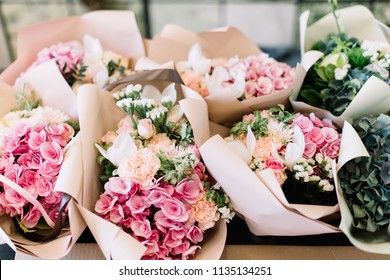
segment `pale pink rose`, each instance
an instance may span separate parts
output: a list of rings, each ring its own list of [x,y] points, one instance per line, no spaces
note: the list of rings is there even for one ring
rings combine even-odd
[[[130,134],[134,133],[136,131],[134,128],[133,123],[130,116],[129,115],[125,115],[127,116],[125,117],[119,121],[118,126],[117,134],[119,134],[123,132]]]
[[[181,244],[173,248],[171,248],[170,252],[174,255],[179,255],[184,253],[190,248],[190,244],[189,241],[183,241]]]
[[[263,118],[270,119],[271,118],[270,114],[268,110],[263,110],[260,112],[260,116]]]
[[[160,210],[155,213],[154,218],[157,227],[160,231],[165,232],[166,232],[167,229],[180,229],[179,223],[170,219],[164,214],[162,210]]]
[[[200,180],[194,180],[184,179],[178,183],[175,190],[177,194],[176,196],[178,199],[182,199],[182,198],[191,204],[195,203],[202,187]]]
[[[45,129],[48,133],[50,135],[55,135],[59,136],[62,135],[65,129],[63,124],[50,124],[46,126]]]
[[[304,157],[307,159],[313,158],[314,154],[315,155],[317,147],[314,143],[310,142],[309,142],[305,143]]]
[[[145,139],[148,139],[154,136],[155,134],[155,128],[151,120],[152,119],[140,119],[138,123],[137,129],[139,136]]]
[[[13,156],[9,157],[6,157],[0,156],[0,173],[4,173],[5,168],[8,166],[12,165],[14,161],[15,158]],[[22,163],[21,165],[23,165]]]
[[[324,126],[322,121],[317,117],[316,117],[314,113],[310,113],[309,116],[310,120],[312,121],[313,125],[318,127],[322,127]]]
[[[335,159],[338,157],[340,148],[340,140],[337,140],[331,143],[328,143],[324,146],[321,148],[320,152],[325,155],[331,158],[331,159]]]
[[[145,238],[146,239],[150,237],[152,233],[151,225],[149,220],[145,219],[146,220],[136,220],[132,221],[131,225],[131,229],[134,233],[136,236]]]
[[[246,81],[256,81],[259,77],[259,76],[255,69],[251,69],[249,68],[246,73],[245,78]]]
[[[20,138],[18,137],[6,137],[5,140],[5,145],[3,151],[5,154],[10,153],[12,153],[19,147],[20,143]]]
[[[46,132],[43,130],[39,131],[41,132],[31,131],[30,136],[28,140],[28,144],[31,149],[35,151],[39,150],[41,144],[45,142],[46,140]]]
[[[38,171],[40,175],[48,178],[52,178],[56,177],[59,173],[61,168],[61,165],[59,165],[51,164],[50,162],[46,161],[47,162],[42,163]]]
[[[57,165],[61,164],[63,160],[63,152],[61,147],[58,143],[54,142],[44,142],[40,147],[40,151],[43,159],[46,160],[52,164]]]
[[[274,85],[275,90],[280,91],[285,89],[288,88],[288,85],[286,84],[284,79],[282,78],[275,78],[272,80]]]
[[[64,139],[64,141],[68,143],[74,135],[75,131],[74,131],[73,127],[66,123],[64,123],[62,124],[64,128],[63,132],[60,136]]]
[[[109,193],[110,194],[120,194],[125,195],[130,193],[130,189],[131,190],[133,185],[132,184],[129,180],[125,178],[115,177],[111,177],[108,182],[105,183],[104,187],[105,191]]]
[[[167,198],[169,199],[165,199],[161,206],[161,209],[167,218],[173,221],[180,222],[186,222],[189,218],[188,213],[183,203],[177,199],[173,198],[171,199]]]
[[[256,92],[256,83],[252,81],[247,81],[245,84],[245,91],[244,89],[245,98],[248,99],[254,96],[255,96]]]
[[[186,235],[186,236],[190,241],[194,243],[198,243],[204,240],[202,239],[204,238],[202,230],[200,230],[197,226],[193,225],[189,230]]]
[[[182,252],[182,257],[185,259],[187,259],[195,255],[196,251],[202,247],[194,245],[192,246],[190,246],[183,254]]]
[[[126,206],[128,206],[132,213],[132,214],[143,213],[146,208],[150,207],[149,203],[147,202],[146,197],[140,195],[134,194],[136,195],[131,196],[127,202],[126,201]]]
[[[269,78],[265,77],[260,77],[257,81],[256,89],[260,92],[261,95],[267,95],[272,93],[273,91],[274,90],[272,81]]]
[[[143,189],[146,189],[151,183],[160,167],[160,161],[154,153],[149,149],[145,148],[137,151],[133,154],[125,161],[119,164],[118,170],[118,174],[120,177],[127,178],[133,182],[139,183]]]
[[[18,122],[14,128],[13,127],[12,133],[13,133],[12,137],[22,137],[26,135],[29,131],[31,128],[30,124],[29,124],[25,122]]]
[[[284,69],[278,65],[279,64],[275,62],[275,64],[271,64],[265,71],[266,71],[267,75],[268,76],[273,78],[280,77],[283,75],[284,71]]]
[[[109,214],[110,220],[115,224],[121,223],[122,222],[124,218],[124,214],[122,206],[118,204],[117,204],[115,205],[114,205]]]
[[[191,215],[191,221],[195,221],[198,222],[198,225],[201,230],[205,230],[214,226],[215,222],[219,219],[219,216],[217,212],[217,207],[213,201],[208,201],[205,196],[205,193],[201,193],[198,197],[196,203],[191,206],[190,217]]]
[[[48,196],[53,190],[53,185],[49,180],[42,176],[37,175],[36,178],[35,183],[37,190],[38,195],[44,197]]]
[[[244,121],[252,122],[254,119],[254,115],[252,114],[247,114],[249,115],[245,115],[243,118],[243,122]]]
[[[312,130],[305,135],[305,141],[306,139],[308,140],[304,142],[313,142],[317,147],[321,147],[322,146],[326,143],[324,134],[321,129],[322,128],[314,127]]]
[[[324,133],[325,140],[327,143],[331,143],[335,141],[339,138],[339,134],[335,129],[328,127],[323,127],[322,129],[323,135]]]
[[[114,142],[118,135],[115,131],[108,131],[102,138],[102,142],[106,144],[110,144]]]
[[[24,226],[25,226],[28,228],[33,228],[37,225],[39,220],[42,215],[40,211],[36,208],[34,207],[30,209],[27,214],[24,215],[21,220]]]
[[[13,164],[6,167],[5,166],[4,175],[5,177],[16,183],[18,183],[20,177],[22,172],[22,167],[17,164]]]
[[[109,195],[105,194],[101,194],[99,200],[96,202],[95,207],[95,211],[99,214],[104,214],[102,215],[109,213],[113,208],[117,200],[117,199],[115,196],[114,198]]]
[[[294,115],[293,123],[291,124],[299,126],[304,134],[305,134],[311,131],[314,127],[314,126],[311,120],[307,117],[302,114],[298,113]]]
[[[45,197],[44,200],[46,203],[50,204],[55,205],[59,204],[63,195],[61,192],[52,192],[52,193]]]
[[[284,171],[278,170],[273,170],[273,172],[277,180],[279,185],[281,186],[285,181],[287,179],[287,175]]]
[[[169,230],[165,236],[163,243],[167,248],[172,248],[181,245],[182,241],[182,240],[185,236],[187,232],[186,230],[182,229],[177,229],[179,230],[171,229],[173,230]]]
[[[21,165],[27,166],[28,168],[35,169],[35,170],[40,168],[43,162],[41,155],[39,152],[35,152],[31,151],[32,152],[28,153],[22,155],[18,158],[17,163]]]

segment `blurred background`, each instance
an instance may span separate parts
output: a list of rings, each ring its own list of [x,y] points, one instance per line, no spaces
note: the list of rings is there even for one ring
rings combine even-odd
[[[310,23],[330,12],[330,8],[326,0],[276,0],[272,1],[256,0],[131,0],[44,0],[0,0],[0,70],[3,69],[15,59],[15,48],[18,29],[28,25],[52,19],[74,15],[80,15],[89,11],[105,9],[116,10],[134,10],[140,30],[145,38],[151,38],[154,34],[159,33],[165,24],[171,23],[179,25],[196,32],[223,26],[233,26],[238,28],[262,49],[269,52],[276,58],[295,65],[297,59],[297,49],[299,36],[298,31],[298,19],[300,14],[307,9],[311,11]],[[339,8],[359,4],[369,7],[378,19],[388,25],[390,24],[390,0],[367,0],[361,1],[339,0]]]

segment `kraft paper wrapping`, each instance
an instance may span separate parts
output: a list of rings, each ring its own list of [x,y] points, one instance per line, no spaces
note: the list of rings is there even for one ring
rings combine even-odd
[[[359,230],[353,227],[354,221],[353,216],[343,196],[343,190],[341,189],[339,180],[337,176],[336,170],[338,171],[343,165],[354,158],[363,157],[370,157],[358,134],[348,122],[345,122],[343,130],[343,137],[341,141],[340,150],[341,157],[340,158],[336,168],[333,169],[334,175],[337,180],[335,181],[341,215],[341,221],[339,227],[341,231],[345,234],[353,245],[362,250],[373,253],[384,254],[390,254],[390,243],[388,234],[386,232],[380,233],[372,233]],[[348,133],[349,137],[344,137],[344,133]],[[388,107],[389,109],[390,104],[389,102],[387,102]],[[387,110],[381,113],[385,113],[389,110]],[[351,143],[355,143],[352,146]]]
[[[73,196],[69,202],[68,207],[69,224],[64,227],[60,235],[53,240],[41,243],[31,241],[24,238],[16,229],[10,217],[6,215],[0,216],[0,234],[6,241],[8,245],[16,251],[41,258],[46,259],[58,259],[63,257],[70,251],[77,240],[86,227],[86,225],[79,212],[75,204],[80,198],[82,183],[82,164],[80,135],[78,134],[69,144],[54,190],[63,192]],[[23,77],[23,81],[29,84],[35,92],[37,98],[41,99],[43,106],[47,106],[64,111],[74,121],[78,121],[77,111],[73,110],[77,107],[77,101],[75,96],[60,74],[56,66],[57,76],[52,71],[50,62],[38,66],[27,75]],[[0,80],[0,98],[1,102],[0,115],[3,116],[15,107],[15,94],[17,89],[9,86]]]
[[[152,40],[147,41],[147,57],[158,64],[166,63],[168,61],[178,62],[187,59],[189,51],[194,43],[199,43],[202,49],[203,55],[208,58],[216,58],[237,56],[244,57],[261,53],[261,50],[242,33],[237,29],[232,27],[222,28],[210,31],[198,33],[194,33],[181,27],[173,25],[167,25],[160,34],[154,36]],[[312,66],[309,64],[298,63],[296,66],[296,72],[294,81],[291,87],[278,93],[239,101],[234,94],[221,93],[210,95],[205,97],[208,107],[210,121],[222,125],[228,126],[240,120],[242,116],[256,110],[266,109],[283,103],[287,108],[289,105],[289,98],[292,93],[298,91],[302,84],[307,71]],[[150,63],[150,69],[155,69]]]
[[[19,30],[17,46],[17,59],[0,74],[0,79],[9,84],[13,85],[20,74],[24,72],[33,62],[36,58],[37,53],[44,48],[60,42],[65,42],[73,40],[82,41],[85,34],[98,38],[104,50],[109,50],[134,60],[145,56],[144,44],[136,22],[134,13],[131,11],[95,11],[79,16],[74,16],[45,22],[25,27]]]
[[[290,98],[292,106],[296,111],[309,113],[314,112],[318,117],[331,119],[337,126],[342,126],[345,120],[349,122],[369,114],[378,114],[385,111],[389,108],[387,100],[390,98],[390,85],[375,77],[371,77],[363,86],[356,96],[343,113],[337,117],[323,109],[314,107],[303,102],[297,101],[299,90],[294,92]],[[363,6],[353,6],[348,8],[338,10],[339,22],[345,32],[350,36],[358,38],[360,40],[368,40],[385,42],[390,43],[390,29],[382,23],[375,19],[371,12]],[[309,12],[307,11],[300,16],[300,39],[301,53],[308,56],[306,51],[316,42],[320,40],[324,40],[329,33],[338,32],[333,15],[329,14],[307,28],[307,23],[309,16]],[[310,55],[308,59],[312,65],[324,54],[315,50],[316,56]]]
[[[94,206],[99,197],[100,193],[103,189],[99,177],[100,168],[97,162],[98,151],[95,147],[95,143],[100,142],[103,135],[110,130],[116,130],[119,120],[127,115],[117,105],[110,92],[103,89],[99,89],[96,85],[89,84],[81,86],[78,90],[77,95],[79,99],[79,107],[83,159],[84,181],[83,197],[82,200],[83,204],[78,207],[82,215],[95,238],[106,259],[140,259],[146,249],[141,243],[115,225],[105,220],[94,213]],[[209,138],[209,129],[206,103],[195,92],[177,83],[176,90],[180,90],[185,98],[178,102],[181,106],[192,126],[194,132],[195,142],[200,145]],[[201,245],[202,249],[196,254],[195,259],[219,259],[223,251],[227,232],[225,221],[220,220],[215,227],[206,231],[205,238]],[[147,81],[139,79],[138,83],[143,84],[153,83],[153,85],[158,87],[160,91],[169,84],[165,81]]]
[[[208,169],[212,175],[221,185],[231,199],[234,207],[244,218],[251,232],[256,235],[269,235],[290,236],[305,235],[340,232],[337,228],[317,219],[325,217],[338,211],[338,206],[318,206],[289,204],[286,199],[280,186],[271,170],[268,169],[261,172],[261,178],[257,177],[256,175],[240,157],[231,149],[223,138],[219,135],[215,135],[200,147],[200,151]]]

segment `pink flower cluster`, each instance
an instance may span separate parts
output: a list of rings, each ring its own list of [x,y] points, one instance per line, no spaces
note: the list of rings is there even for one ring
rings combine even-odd
[[[285,63],[279,62],[274,59],[269,57],[269,55],[265,53],[254,56],[249,56],[240,60],[232,65],[230,66],[233,68],[242,69],[245,73],[245,82],[244,99],[277,93],[290,87],[293,81],[294,73],[294,69]]]
[[[143,259],[187,259],[193,255],[200,246],[198,245],[203,239],[205,229],[212,228],[219,217],[216,205],[205,198],[206,190],[202,180],[206,180],[205,167],[200,161],[192,172],[191,178],[185,178],[174,186],[162,180],[155,180],[146,187],[127,178],[119,177],[111,177],[104,187],[105,191],[95,205],[95,211],[105,219],[119,226],[147,247]]]
[[[64,123],[60,124],[53,124],[41,123],[31,124],[25,121],[21,121],[9,130],[5,136],[1,138],[0,161],[0,174],[14,182],[24,189],[40,202],[43,207],[54,222],[57,218],[60,201],[63,194],[53,191],[64,157],[64,148],[73,136],[74,132],[73,128],[69,125]],[[37,209],[15,190],[5,184],[0,184],[0,215],[9,214],[11,217],[18,216],[21,221],[26,228],[34,228],[43,214]]]
[[[341,137],[337,130],[330,120],[325,119],[321,120],[312,113],[308,116],[302,115],[304,114],[297,113],[294,117],[292,124],[293,126],[296,125],[300,127],[304,135],[305,139],[305,144],[304,157],[307,159],[312,158],[319,153],[332,159],[336,159],[338,156],[340,147]]]
[[[37,54],[37,58],[27,71],[39,65],[52,59],[54,59],[58,65],[58,66],[63,75],[72,71],[71,70],[83,60],[84,55],[83,50],[83,46],[79,42],[75,41],[69,41],[71,42],[58,43],[51,46],[43,49]]]

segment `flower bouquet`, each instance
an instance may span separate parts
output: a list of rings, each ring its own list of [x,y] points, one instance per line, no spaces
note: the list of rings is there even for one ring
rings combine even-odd
[[[235,124],[231,129],[231,135],[224,140],[218,135],[211,138],[200,149],[210,173],[216,178],[231,199],[236,211],[243,216],[251,232],[257,235],[280,235],[285,236],[306,235],[338,232],[336,224],[339,220],[337,200],[332,169],[332,163],[338,158],[341,135],[331,121],[326,119],[320,119],[313,114],[306,115],[299,113],[292,113],[286,110],[281,106],[266,110],[256,111],[243,117],[242,121]],[[241,186],[238,190],[237,185]]]
[[[42,82],[38,80],[30,80],[31,76],[26,76],[23,91],[12,88],[1,82],[1,96],[0,155],[0,217],[1,235],[13,249],[31,255],[47,259],[58,259],[67,254],[83,231],[86,226],[75,206],[75,199],[79,199],[82,185],[81,152],[80,140],[77,134],[77,114],[72,110],[62,110],[64,104],[72,104],[77,107],[74,93],[68,96],[61,89],[63,79],[49,81],[59,90],[52,90],[40,91],[34,86]],[[32,71],[38,72],[39,68]]]
[[[233,214],[230,207],[229,199],[219,186],[207,172],[202,162],[198,147],[208,136],[207,106],[202,99],[193,99],[198,95],[180,84],[180,79],[174,70],[154,70],[132,75],[107,87],[113,97],[105,91],[95,94],[102,100],[95,100],[97,107],[92,107],[90,91],[99,90],[91,85],[81,86],[78,93],[84,106],[84,111],[100,109],[97,113],[110,110],[110,119],[91,125],[96,120],[89,115],[81,116],[80,127],[91,127],[95,132],[82,131],[83,145],[90,143],[91,149],[84,148],[85,157],[95,155],[95,160],[84,161],[85,165],[84,170],[94,176],[92,188],[97,192],[97,197],[90,207],[81,210],[86,221],[106,258],[119,259],[158,259],[219,258],[222,252],[226,235],[225,220],[230,220]],[[102,232],[102,227],[112,229],[111,236],[106,231]],[[176,105],[177,96],[187,96]],[[124,250],[116,245],[125,243],[128,249]],[[98,186],[104,183],[104,191]],[[99,164],[95,164],[97,157]]]
[[[310,69],[299,92],[295,92],[291,97],[293,108],[299,111],[315,112],[321,116],[330,118],[340,126],[344,120],[352,121],[369,113],[378,113],[382,110],[375,112],[370,111],[372,107],[380,108],[375,104],[380,104],[385,96],[390,96],[390,78],[389,74],[390,66],[390,47],[388,39],[389,30],[376,20],[368,10],[361,6],[355,6],[338,11],[336,1],[330,1],[333,11],[332,15],[328,15],[311,26],[302,35],[301,47],[305,50],[309,48],[318,52],[321,56]],[[307,20],[308,14],[303,14],[301,21]],[[321,37],[317,34],[326,35]]]
[[[390,116],[387,114],[379,114],[381,115],[363,117],[357,120],[352,124],[357,133],[354,140],[357,144],[352,148],[356,150],[356,156],[348,158],[341,163],[338,171],[340,194],[340,208],[342,216],[340,227],[354,245],[363,250],[375,253],[390,254],[390,233],[389,220],[390,212],[389,208],[390,160],[389,142],[390,128]],[[349,143],[342,143],[342,149],[351,149]]]
[[[17,81],[18,77],[30,69],[49,60],[53,59],[66,80],[70,86],[75,86],[81,83],[94,83],[103,86],[129,73],[134,65],[135,60],[145,55],[143,42],[133,13],[129,11],[98,11],[79,16],[74,16],[33,25],[21,29],[18,34],[17,60],[12,64],[0,75],[0,79],[12,85]]]
[[[290,105],[288,99],[292,92],[298,90],[310,65],[298,64],[296,68],[292,68],[286,64],[278,62],[260,50],[243,34],[235,28],[230,28],[223,30],[204,32],[196,34],[179,27],[168,25],[162,32],[147,43],[147,57],[152,60],[161,63],[171,60],[175,63],[175,67],[180,74],[186,86],[190,87],[203,96],[208,105],[210,120],[221,125],[231,126],[235,122],[239,121],[242,116],[258,109],[269,108],[278,104]]]

